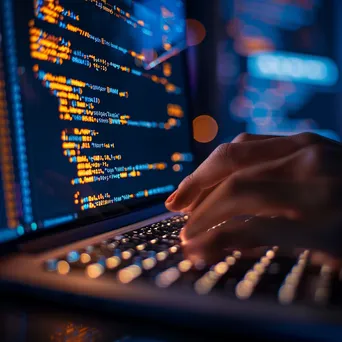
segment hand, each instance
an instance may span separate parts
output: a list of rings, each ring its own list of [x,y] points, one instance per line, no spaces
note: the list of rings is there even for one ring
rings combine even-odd
[[[172,211],[182,211],[191,213],[188,223],[181,233],[182,240],[186,242],[222,222],[230,220],[234,217],[242,215],[269,217],[279,217],[297,225],[296,229],[300,230],[304,223],[308,227],[314,223],[323,222],[328,218],[335,222],[340,216],[342,200],[342,146],[338,143],[315,134],[306,133],[287,137],[240,135],[232,143],[220,145],[197,170],[182,182],[177,190],[166,203],[167,208]],[[324,223],[319,233],[324,236]],[[258,231],[253,231],[253,237],[258,236]],[[231,240],[226,239],[224,244],[229,245]]]
[[[341,268],[342,264],[342,258],[341,219],[337,220],[318,221],[310,224],[278,217],[273,218],[259,217],[253,217],[249,218],[235,218],[212,228],[207,232],[199,235],[182,243],[185,258],[191,260],[194,264],[200,261],[209,264],[213,264],[224,259],[228,255],[232,255],[234,250],[239,250],[245,258],[260,258],[271,246],[279,246],[278,256],[294,257],[299,255],[303,250],[308,249],[311,251],[310,263],[321,265],[327,265],[337,270]]]

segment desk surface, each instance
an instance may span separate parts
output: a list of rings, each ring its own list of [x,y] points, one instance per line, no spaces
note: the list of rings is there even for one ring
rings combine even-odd
[[[105,314],[101,315],[89,312],[82,311],[63,305],[53,305],[45,302],[41,302],[23,297],[2,295],[0,299],[0,341],[5,342],[90,342],[157,342],[208,341],[241,341],[242,337],[228,331],[226,334],[218,334],[212,331],[199,331],[182,328],[169,324],[162,325],[147,321],[139,320],[117,314],[112,316]],[[273,340],[265,337],[259,339],[255,336],[249,336],[253,338],[253,342],[265,342]]]

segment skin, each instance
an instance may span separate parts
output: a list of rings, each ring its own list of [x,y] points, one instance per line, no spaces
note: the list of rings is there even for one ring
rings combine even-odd
[[[339,258],[342,250],[342,209],[342,144],[311,133],[304,133],[285,137],[242,134],[235,138],[232,143],[220,145],[194,172],[183,180],[174,194],[169,197],[165,204],[170,211],[189,213],[189,219],[181,234],[185,252],[191,258],[200,258],[212,261],[219,260],[232,248],[246,248],[250,250],[268,245],[277,245],[289,250],[295,248],[309,248],[319,251],[321,257],[329,253],[333,259]]]

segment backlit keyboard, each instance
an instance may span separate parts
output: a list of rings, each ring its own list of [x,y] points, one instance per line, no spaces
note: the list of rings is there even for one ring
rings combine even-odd
[[[181,290],[189,290],[198,295],[220,295],[231,296],[241,300],[264,297],[271,300],[275,300],[282,304],[289,304],[295,301],[307,304],[323,305],[333,303],[341,306],[342,302],[341,283],[341,276],[327,265],[317,266],[313,265],[310,260],[310,251],[306,250],[295,257],[287,257],[280,255],[278,247],[274,246],[267,249],[265,253],[256,258],[247,257],[237,250],[215,265],[195,264],[184,258],[180,244],[179,234],[187,219],[187,216],[175,216],[173,217],[121,235],[115,235],[111,238],[78,250],[73,250],[66,254],[54,259],[47,260],[44,265],[45,270],[59,275],[78,274],[93,279],[103,277],[122,284],[128,284],[136,282],[144,282],[161,289],[176,287]]]

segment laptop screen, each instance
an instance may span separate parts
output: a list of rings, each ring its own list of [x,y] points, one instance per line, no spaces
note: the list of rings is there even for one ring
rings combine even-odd
[[[166,198],[192,169],[192,159],[186,97],[186,72],[182,56],[177,54],[152,68],[145,68],[146,63],[173,49],[175,39],[185,34],[183,1],[81,0],[1,0],[1,18],[0,139],[1,162],[0,207],[0,242],[10,240],[30,232],[57,226],[89,217],[99,219],[108,213],[116,215],[147,206]]]

